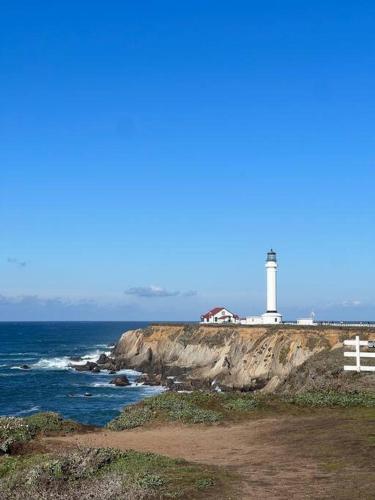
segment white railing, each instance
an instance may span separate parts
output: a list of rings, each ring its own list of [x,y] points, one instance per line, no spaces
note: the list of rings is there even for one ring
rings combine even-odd
[[[356,335],[355,340],[345,340],[344,343],[345,346],[350,346],[355,348],[355,351],[348,352],[344,352],[344,357],[355,358],[356,365],[344,365],[344,371],[356,371],[358,372],[365,371],[375,372],[375,366],[367,366],[361,365],[361,358],[375,358],[375,352],[362,352],[360,347],[375,348],[375,341],[360,340],[358,335],[357,337]]]

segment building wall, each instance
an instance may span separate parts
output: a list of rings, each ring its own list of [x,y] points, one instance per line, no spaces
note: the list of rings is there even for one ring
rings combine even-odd
[[[250,316],[243,319],[241,319],[241,324],[248,325],[252,325],[263,324],[263,318],[260,316]]]
[[[238,321],[234,319],[234,315],[226,309],[224,309],[214,316],[211,316],[208,320],[204,318],[204,323],[211,323],[220,324],[229,322],[229,320],[229,318],[221,319],[224,316],[230,316],[231,322],[230,320],[231,323],[235,323]]]

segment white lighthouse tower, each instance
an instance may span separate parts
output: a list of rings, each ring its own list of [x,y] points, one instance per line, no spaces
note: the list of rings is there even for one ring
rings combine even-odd
[[[277,281],[276,277],[277,273],[277,262],[276,253],[271,249],[267,254],[266,264],[267,286],[267,306],[266,313],[262,314],[263,324],[277,324],[282,322],[282,316],[277,311]]]

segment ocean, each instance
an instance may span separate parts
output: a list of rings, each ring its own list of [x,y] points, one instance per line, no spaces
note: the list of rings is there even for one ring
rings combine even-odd
[[[146,386],[134,383],[138,373],[128,369],[120,372],[127,375],[132,385],[125,387],[117,387],[109,383],[113,376],[105,372],[96,374],[89,372],[78,372],[69,367],[70,356],[81,356],[86,360],[95,361],[101,353],[110,351],[110,346],[114,344],[123,332],[137,328],[146,327],[148,323],[142,322],[0,322],[0,415],[26,416],[40,411],[56,411],[64,417],[84,423],[102,426],[117,415],[124,406],[160,392],[162,388]],[[31,370],[20,369],[20,365],[29,365]]]

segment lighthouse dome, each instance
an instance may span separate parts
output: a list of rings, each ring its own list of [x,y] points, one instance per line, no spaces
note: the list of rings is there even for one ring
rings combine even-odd
[[[267,262],[276,262],[277,258],[276,260],[276,252],[271,249],[267,254]]]

